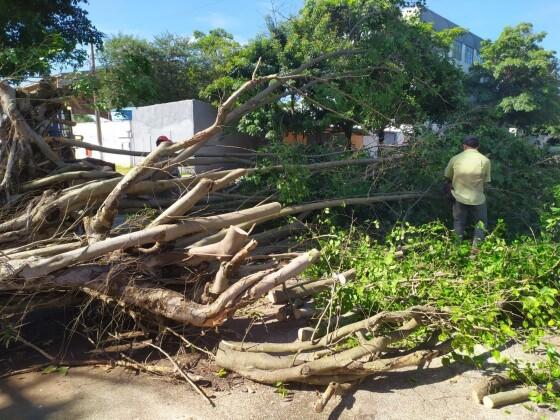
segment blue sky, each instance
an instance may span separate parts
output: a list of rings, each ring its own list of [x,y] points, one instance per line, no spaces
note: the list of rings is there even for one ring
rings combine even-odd
[[[221,27],[234,34],[239,41],[245,42],[264,30],[264,16],[274,8],[282,15],[294,14],[303,5],[303,0],[121,0],[91,0],[87,7],[92,21],[101,31],[109,35],[121,32],[147,38],[167,31],[178,34],[189,35],[196,29],[204,31],[217,27]],[[532,22],[536,31],[546,31],[548,35],[543,44],[547,49],[560,50],[560,26],[557,21],[560,14],[560,0],[428,0],[427,5],[434,11],[484,38],[495,39],[506,25],[514,25],[521,22]]]

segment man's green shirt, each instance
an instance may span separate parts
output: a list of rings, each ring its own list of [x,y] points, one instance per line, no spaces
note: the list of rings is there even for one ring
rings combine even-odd
[[[468,149],[451,158],[445,170],[445,177],[452,181],[452,194],[458,202],[468,205],[478,205],[483,204],[486,200],[484,192],[484,184],[491,182],[491,167],[490,160],[475,149]]]

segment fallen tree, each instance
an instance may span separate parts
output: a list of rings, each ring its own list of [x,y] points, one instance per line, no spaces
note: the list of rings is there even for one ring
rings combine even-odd
[[[283,164],[255,167],[251,160],[238,161],[250,167],[160,180],[153,180],[154,173],[168,173],[171,168],[192,163],[194,153],[205,143],[245,114],[281,97],[296,84],[300,91],[321,82],[316,69],[321,63],[351,55],[357,51],[338,51],[317,57],[286,73],[261,76],[254,75],[223,102],[212,125],[189,138],[156,149],[124,176],[115,172],[113,164],[93,159],[76,160],[72,148],[84,145],[72,139],[48,135],[52,124],[70,124],[60,117],[64,92],[46,86],[33,94],[17,91],[5,82],[0,83],[0,104],[5,117],[2,121],[0,190],[4,208],[0,218],[0,247],[2,251],[0,271],[0,300],[3,304],[2,316],[8,318],[40,308],[68,304],[63,296],[73,293],[73,303],[81,297],[113,302],[139,312],[157,325],[164,319],[186,325],[205,327],[219,325],[239,308],[250,304],[277,286],[299,275],[318,258],[318,251],[302,249],[281,256],[270,252],[265,246],[278,237],[281,231],[266,233],[271,221],[328,207],[417,199],[421,193],[385,194],[317,202],[285,207],[277,203],[252,202],[240,197],[246,207],[235,206],[227,192],[240,178],[259,173],[284,170]],[[310,171],[323,171],[351,165],[376,166],[383,161],[378,159],[360,158],[312,163],[305,167]],[[122,223],[121,209],[144,211],[147,206],[161,209],[156,217]],[[177,193],[178,199],[163,200],[157,194],[170,191]],[[402,155],[394,154],[384,159],[389,162],[400,159]],[[251,235],[256,226],[261,231]]]
[[[291,165],[273,163],[259,166],[252,161],[237,162],[247,167],[155,180],[152,175],[169,172],[171,168],[192,163],[194,154],[207,141],[248,112],[278,98],[297,82],[300,90],[317,81],[309,71],[321,60],[335,59],[337,54],[327,54],[290,73],[253,78],[240,87],[219,109],[215,123],[188,139],[155,150],[123,177],[106,161],[74,159],[72,141],[46,136],[49,123],[57,119],[62,101],[50,96],[51,109],[35,120],[44,101],[36,102],[7,86],[3,86],[2,109],[0,168],[3,182],[0,186],[4,205],[0,217],[0,318],[16,327],[29,311],[85,305],[94,300],[127,316],[146,336],[161,338],[161,331],[173,331],[173,336],[187,340],[173,329],[191,327],[200,330],[216,327],[267,294],[276,303],[288,304],[293,318],[315,317],[316,327],[301,332],[299,341],[291,343],[257,343],[221,341],[215,356],[217,365],[263,383],[294,382],[329,385],[324,398],[326,402],[337,388],[344,389],[368,376],[410,366],[424,366],[434,358],[451,352],[456,327],[451,313],[442,305],[418,306],[418,300],[405,307],[388,309],[396,302],[408,302],[404,297],[368,308],[382,308],[373,313],[356,310],[344,315],[327,313],[321,305],[309,302],[311,296],[331,290],[331,307],[352,278],[359,285],[368,271],[348,265],[340,275],[316,275],[286,287],[323,258],[315,247],[318,241],[322,252],[339,259],[345,251],[338,240],[335,250],[315,239],[299,243],[285,239],[310,227],[302,221],[312,212],[332,207],[385,205],[409,201],[413,205],[431,194],[430,190],[375,193],[360,197],[341,197],[283,205],[272,200],[268,190],[252,194],[238,188],[242,179],[281,172]],[[367,167],[377,175],[392,171],[409,157],[399,150],[376,159],[360,157],[307,163],[298,167],[309,175],[344,168]],[[417,278],[392,279],[387,296],[403,281],[415,290]],[[400,259],[416,248],[409,244],[399,244]],[[176,363],[168,351],[148,340],[166,358]],[[397,255],[374,256],[390,265]],[[189,379],[180,367],[172,372]],[[428,293],[420,303],[433,303]],[[396,267],[385,267],[379,272],[391,272]],[[369,249],[369,242],[360,248],[360,252]],[[48,362],[59,362],[52,355]]]
[[[118,309],[149,337],[152,331],[168,330],[185,341],[167,325],[205,329],[219,326],[241,309],[270,293],[278,294],[278,287],[299,276],[319,259],[319,251],[300,245],[287,251],[278,241],[307,227],[301,220],[281,222],[285,218],[305,215],[325,208],[419,200],[426,192],[405,192],[329,199],[283,206],[267,197],[234,192],[240,178],[283,171],[285,164],[256,165],[257,160],[230,158],[243,168],[208,172],[179,178],[153,179],[153,175],[178,166],[214,161],[215,157],[193,158],[194,153],[207,141],[248,112],[282,96],[287,84],[300,83],[299,89],[318,82],[311,75],[314,64],[349,54],[341,52],[320,57],[287,74],[256,77],[244,84],[219,107],[215,123],[186,140],[157,148],[123,177],[111,164],[93,159],[75,160],[72,147],[89,146],[68,138],[48,136],[48,126],[58,118],[62,102],[52,97],[52,110],[36,121],[28,116],[36,114],[32,98],[22,97],[5,83],[0,90],[2,108],[7,118],[2,120],[1,189],[4,210],[0,216],[0,314],[3,331],[15,331],[31,311],[89,304],[93,300],[101,302],[102,307]],[[296,346],[293,354],[283,354],[247,352],[231,343],[221,343],[215,358],[219,365],[257,381],[271,383],[282,381],[327,384],[333,381],[353,383],[366,376],[413,364],[419,365],[451,349],[446,343],[399,356],[391,346],[420,328],[438,322],[432,310],[414,309],[407,313],[379,314],[379,326],[374,322],[338,328],[316,342]],[[302,167],[307,172],[331,171],[346,167],[367,167],[375,169],[396,164],[404,155],[394,152],[379,158],[354,158],[311,162]],[[286,299],[307,297],[352,278],[352,271],[336,278],[313,282],[291,289]],[[167,351],[149,340],[134,348],[153,346],[176,367],[170,374],[183,378],[205,396]],[[19,341],[47,358],[52,365],[64,362],[21,337]],[[160,372],[156,368],[127,358],[111,362],[125,366]],[[344,349],[343,341],[355,336],[368,337],[359,349]],[[393,331],[375,336],[380,325],[391,325]],[[124,214],[138,211],[136,218]],[[147,208],[157,209],[147,217]],[[177,197],[165,198],[170,191]]]

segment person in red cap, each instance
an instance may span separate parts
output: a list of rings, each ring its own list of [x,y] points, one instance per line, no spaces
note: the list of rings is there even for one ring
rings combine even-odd
[[[154,181],[172,179],[175,178],[180,178],[180,174],[178,168],[175,166],[171,168],[166,168],[164,167],[154,172],[150,179]],[[169,190],[158,194],[160,198],[175,198],[180,195],[180,191],[178,190]],[[166,135],[160,135],[156,140],[156,146],[158,147],[164,143],[172,144],[173,143]],[[166,155],[163,159],[167,159]]]
[[[158,137],[156,141],[156,146],[159,146],[161,143],[166,142],[170,142],[168,143],[172,144],[172,142],[167,136],[163,135],[162,135]]]

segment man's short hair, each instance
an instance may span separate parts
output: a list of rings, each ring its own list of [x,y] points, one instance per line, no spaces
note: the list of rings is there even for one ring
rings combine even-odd
[[[463,140],[463,145],[465,145],[472,148],[479,148],[480,143],[478,138],[474,136],[470,135],[469,136],[465,136]]]

